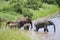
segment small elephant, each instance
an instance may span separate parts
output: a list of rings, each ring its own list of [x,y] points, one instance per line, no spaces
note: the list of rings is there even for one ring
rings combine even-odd
[[[19,22],[8,21],[6,25],[7,26],[11,28],[19,28],[20,25]],[[25,30],[29,30],[30,23],[27,23],[23,25],[24,29]]]
[[[23,18],[19,18],[15,21],[18,22],[20,26],[18,27],[20,28],[24,26],[25,24],[30,23],[31,25],[31,30],[32,28],[32,20],[29,18],[24,18],[26,17]]]
[[[37,22],[37,20],[34,25],[35,25],[36,29],[37,32],[39,28],[44,28],[44,32],[47,31],[48,33],[48,30],[47,26],[52,25],[54,26],[54,33],[56,29],[55,30],[55,25],[52,21],[46,20],[42,21],[44,20],[40,20],[40,21]]]
[[[19,23],[18,22],[8,21],[6,25],[7,26],[9,26],[11,28],[15,27],[19,27]]]

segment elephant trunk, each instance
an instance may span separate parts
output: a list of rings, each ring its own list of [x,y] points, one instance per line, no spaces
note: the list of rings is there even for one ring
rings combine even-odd
[[[52,21],[48,21],[49,23],[49,25],[53,25],[54,27],[54,33],[56,30],[55,25]]]
[[[32,28],[33,27],[31,18],[27,18],[27,22],[31,24],[31,30]]]
[[[32,21],[30,22],[31,24],[31,30],[33,26],[32,24]]]
[[[55,24],[53,22],[54,29],[54,33],[56,31]]]

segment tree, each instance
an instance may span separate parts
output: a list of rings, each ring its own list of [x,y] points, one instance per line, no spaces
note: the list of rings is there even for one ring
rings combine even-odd
[[[55,4],[55,0],[43,0],[43,2],[50,4]]]
[[[22,11],[24,6],[24,2],[21,0],[11,0],[10,3],[9,3],[12,8],[12,10],[13,10],[18,13],[22,14]]]
[[[60,0],[56,0],[57,3],[60,8]]]

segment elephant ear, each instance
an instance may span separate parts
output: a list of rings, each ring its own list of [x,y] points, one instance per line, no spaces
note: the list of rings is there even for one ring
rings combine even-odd
[[[48,21],[49,25],[53,25],[53,22],[50,20]]]

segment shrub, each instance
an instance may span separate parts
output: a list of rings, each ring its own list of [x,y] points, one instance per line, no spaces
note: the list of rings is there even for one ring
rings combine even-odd
[[[60,8],[60,0],[56,0],[57,3]]]
[[[22,14],[22,6],[21,8],[20,4],[15,4],[17,5],[13,5],[15,6],[13,7],[16,12]]]
[[[37,10],[42,6],[42,2],[38,0],[27,0],[25,7],[35,9],[33,10]]]
[[[43,2],[50,4],[55,4],[56,3],[55,0],[43,0]]]
[[[22,9],[24,6],[23,7],[24,3],[24,2],[20,0],[11,0],[13,1],[9,1],[11,2],[9,3],[13,10],[18,13],[22,14],[22,10],[24,9]]]
[[[3,7],[0,11],[4,12],[4,13],[8,11],[9,11],[9,7]]]
[[[10,0],[6,0],[4,1],[8,1]]]
[[[32,13],[26,8],[24,8],[23,11],[23,16],[26,17],[32,18],[33,14],[34,13]]]

